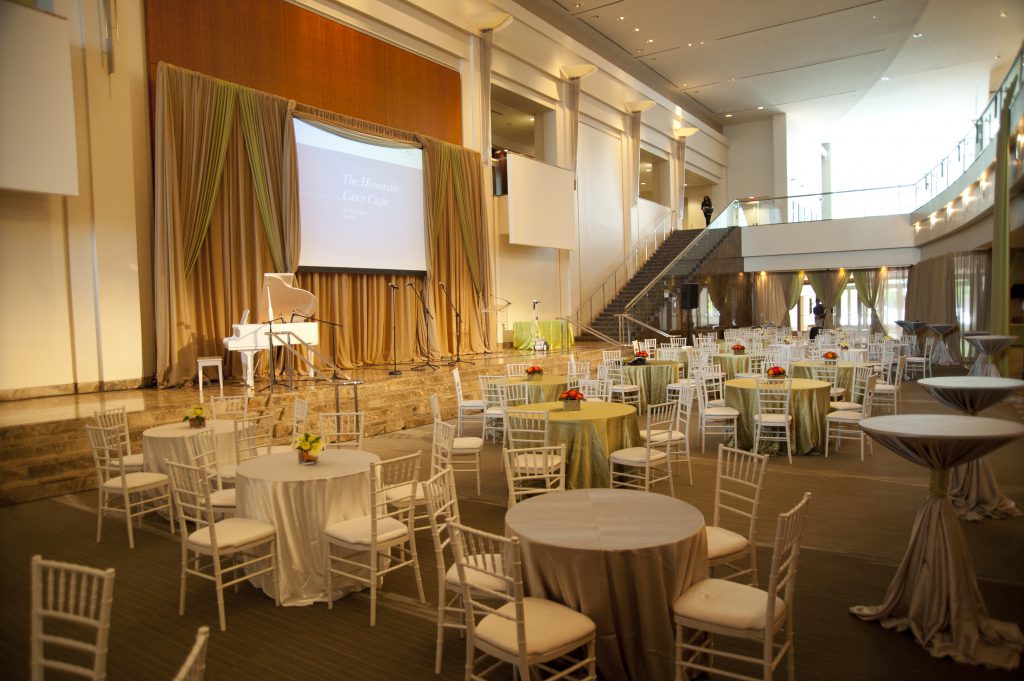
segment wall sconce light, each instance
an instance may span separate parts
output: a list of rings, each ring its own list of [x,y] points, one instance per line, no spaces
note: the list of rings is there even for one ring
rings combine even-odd
[[[583,63],[584,64],[577,64],[561,65],[560,70],[563,77],[568,79],[577,78],[583,78],[595,72],[597,68],[595,65]]]
[[[656,102],[652,100],[628,100],[625,104],[627,112],[636,113],[645,111],[655,106]]]
[[[699,132],[699,129],[695,127],[674,127],[672,132],[675,139],[682,139],[687,138],[694,135]]]
[[[503,29],[512,23],[513,19],[512,15],[501,11],[492,10],[473,13],[468,15],[470,25],[478,31],[482,32],[487,30],[496,31]]]
[[[934,226],[939,220],[938,214],[937,211],[931,214],[929,218],[930,222],[930,227]]]

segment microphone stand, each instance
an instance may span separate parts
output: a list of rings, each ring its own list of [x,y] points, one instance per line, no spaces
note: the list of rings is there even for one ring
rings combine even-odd
[[[429,320],[433,319],[426,302],[424,294],[424,286],[417,290],[412,282],[405,284],[414,290],[421,303],[423,316],[425,327],[426,353],[426,361],[419,365],[413,366],[412,369],[417,371],[428,367],[434,370],[440,368],[436,365],[432,364],[430,356],[430,347],[429,343],[430,337],[429,324]]]
[[[269,392],[268,397],[268,403],[273,394],[275,385],[279,382],[276,378],[276,367],[273,324],[275,322],[284,322],[283,316],[278,318],[269,320],[267,335],[268,341],[269,363],[268,375],[269,381],[268,388]],[[254,357],[253,362],[256,362]]]
[[[332,327],[336,330],[344,328],[343,324],[325,320],[318,319],[314,316],[307,315],[297,312],[293,312],[291,316],[292,322],[296,317]],[[332,373],[332,379],[338,379],[339,377],[336,369]],[[337,338],[335,334],[334,340],[337,344]]]
[[[391,352],[393,364],[393,368],[388,374],[392,376],[402,375],[401,371],[397,369],[396,340],[395,304],[395,294],[398,287],[391,281],[388,285],[391,290],[391,320],[392,342],[392,348]]]
[[[444,283],[439,283],[439,287],[444,293],[447,301],[454,313],[456,321],[456,354],[453,360],[448,363],[449,366],[456,366],[460,363],[473,364],[475,363],[461,358],[461,327],[462,321],[460,312],[458,308],[454,303]]]

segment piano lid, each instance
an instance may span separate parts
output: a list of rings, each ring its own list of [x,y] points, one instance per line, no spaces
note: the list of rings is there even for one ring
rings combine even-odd
[[[290,273],[265,273],[260,291],[259,303],[257,309],[257,322],[266,322],[274,319],[283,318],[284,322],[293,322],[293,315],[304,315],[309,318],[316,315],[318,304],[316,296],[309,292],[295,286],[295,275]],[[294,321],[298,322],[306,320],[302,317],[295,316]]]

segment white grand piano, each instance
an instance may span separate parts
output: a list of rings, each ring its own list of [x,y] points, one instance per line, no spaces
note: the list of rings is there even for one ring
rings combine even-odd
[[[265,273],[257,311],[257,323],[247,323],[248,319],[245,315],[241,323],[232,325],[232,336],[223,339],[225,349],[242,353],[242,361],[247,386],[253,387],[253,374],[256,352],[270,349],[271,345],[303,345],[316,346],[319,342],[319,323],[305,319],[316,315],[317,299],[312,293],[294,286],[294,275],[289,273]],[[269,336],[272,328],[274,337]]]

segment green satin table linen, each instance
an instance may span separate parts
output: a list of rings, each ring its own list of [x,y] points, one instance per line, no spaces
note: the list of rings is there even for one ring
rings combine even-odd
[[[623,365],[623,383],[640,386],[641,412],[645,411],[647,404],[658,404],[667,401],[667,385],[677,381],[680,369],[683,365],[677,362],[658,360],[648,360],[644,365]]]
[[[747,371],[748,363],[748,354],[736,355],[731,352],[721,353],[712,355],[712,362],[718,366],[725,372],[727,380],[735,378],[737,373],[742,373]]]
[[[563,375],[549,374],[545,373],[538,377],[530,378],[525,376],[509,377],[508,384],[525,383],[528,387],[528,398],[530,403],[553,402],[559,400],[561,395],[567,388],[567,377]]]
[[[791,413],[793,420],[794,454],[805,454],[824,451],[826,427],[826,417],[829,412],[830,387],[827,382],[793,377],[792,384]],[[725,404],[739,410],[738,429],[738,448],[746,450],[752,450],[755,429],[754,416],[757,412],[757,399],[756,378],[741,378],[726,381]],[[784,453],[784,448],[779,448],[777,443],[771,443],[773,452]]]
[[[549,440],[551,445],[566,444],[567,454],[566,483],[569,488],[609,487],[609,456],[615,450],[642,445],[635,408],[625,404],[586,400],[581,402],[581,411],[564,411],[562,401],[540,403],[510,408],[510,410],[550,411],[549,424]]]
[[[861,362],[837,361],[837,377],[836,388],[846,388],[846,395],[842,400],[852,400],[853,379],[854,369],[859,366],[872,366],[872,363]],[[790,363],[790,373],[793,378],[815,379],[814,366],[817,360],[800,360]]]
[[[574,338],[571,324],[557,320],[538,321],[539,335],[547,341],[551,350],[567,349],[574,346]],[[532,337],[532,321],[518,321],[513,323],[513,347],[522,350],[533,350]]]

